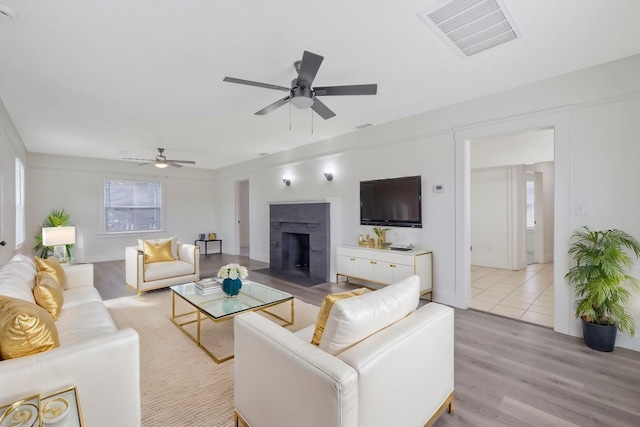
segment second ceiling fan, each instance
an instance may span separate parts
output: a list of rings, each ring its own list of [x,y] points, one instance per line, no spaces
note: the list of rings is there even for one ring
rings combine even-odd
[[[316,97],[323,96],[352,95],[375,95],[377,91],[377,84],[312,87],[313,81],[324,58],[318,55],[304,50],[302,60],[294,62],[294,67],[299,76],[291,82],[291,88],[230,77],[225,77],[222,81],[283,91],[290,94],[255,113],[257,115],[264,115],[290,102],[298,108],[310,108],[325,120],[335,116],[335,113]]]

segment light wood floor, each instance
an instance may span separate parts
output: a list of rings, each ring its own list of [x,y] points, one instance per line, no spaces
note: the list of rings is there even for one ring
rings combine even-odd
[[[548,328],[473,310],[456,310],[455,325],[455,387],[456,397],[454,415],[443,414],[436,423],[435,427],[466,426],[575,426],[588,427],[592,426],[623,427],[640,426],[640,353],[622,349],[609,353],[596,352],[585,347],[581,339],[558,334]],[[105,299],[135,294],[124,286],[124,261],[95,263],[96,286]],[[311,288],[305,288],[251,271],[251,279],[288,291],[309,304],[320,305],[325,294],[342,290],[353,285],[325,283]],[[212,276],[222,264],[238,261],[250,269],[264,268],[266,264],[239,257],[224,255],[201,256],[201,272],[203,277]]]

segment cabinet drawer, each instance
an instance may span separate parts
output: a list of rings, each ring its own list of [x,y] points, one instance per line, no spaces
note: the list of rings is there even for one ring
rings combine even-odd
[[[415,256],[411,255],[407,255],[393,254],[393,262],[399,264],[407,265],[409,266],[413,266],[415,262]]]
[[[356,256],[362,257],[362,255],[358,249],[345,247],[338,247],[337,250],[337,255],[353,257],[358,257]]]
[[[395,262],[394,259],[394,254],[389,252],[385,252],[379,251],[380,252],[375,252],[371,254],[375,260],[380,261],[391,263]]]

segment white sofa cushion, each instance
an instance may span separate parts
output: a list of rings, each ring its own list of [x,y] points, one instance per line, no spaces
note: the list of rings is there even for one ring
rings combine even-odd
[[[36,268],[33,258],[21,254],[17,254],[12,257],[10,261],[0,269],[0,271],[12,271],[16,273],[26,281],[32,291],[35,286],[35,282]]]
[[[0,295],[8,296],[30,302],[35,304],[35,300],[32,292],[32,288],[27,280],[24,279],[19,273],[14,270],[6,270],[4,271],[0,271]],[[31,281],[35,282],[34,277]]]
[[[378,331],[398,321],[415,310],[418,305],[420,281],[418,276],[414,275],[406,279],[378,290],[357,297],[340,300],[334,304],[325,327],[324,333],[320,342],[319,348],[331,354],[336,355]]]
[[[66,346],[84,342],[89,338],[117,331],[116,327],[105,305],[101,302],[88,302],[70,307],[64,306],[56,322],[61,346]]]
[[[87,287],[72,288],[64,291],[64,303],[63,308],[69,308],[77,305],[82,304],[89,302],[102,302],[102,299],[96,288],[87,286]]]
[[[194,265],[184,261],[176,260],[174,261],[170,261],[158,262],[144,265],[145,270],[144,273],[144,281],[150,281],[186,275],[194,273]]]

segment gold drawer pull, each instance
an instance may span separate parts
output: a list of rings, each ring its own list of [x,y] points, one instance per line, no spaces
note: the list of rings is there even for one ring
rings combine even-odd
[[[397,266],[398,265],[391,264],[390,267],[392,268],[396,268]]]
[[[370,264],[376,264],[378,263],[374,261],[370,261]]]
[[[355,258],[350,258],[351,261],[355,261]]]

